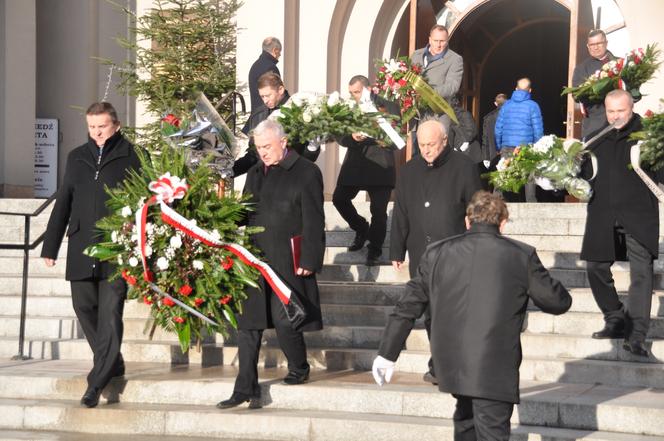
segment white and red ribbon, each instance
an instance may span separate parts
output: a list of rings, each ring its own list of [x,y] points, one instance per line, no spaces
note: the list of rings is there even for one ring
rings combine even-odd
[[[177,177],[166,174],[157,181],[150,183],[149,188],[157,194],[151,197],[136,213],[136,224],[138,228],[138,240],[144,272],[145,281],[153,281],[153,276],[148,269],[146,251],[146,228],[148,207],[157,203],[160,205],[162,221],[181,231],[188,236],[198,240],[209,246],[217,248],[224,248],[233,254],[246,264],[259,270],[283,304],[287,305],[290,301],[291,291],[287,286],[278,276],[271,267],[257,258],[245,248],[239,245],[221,242],[211,233],[197,226],[194,221],[183,217],[167,204],[176,199],[181,199],[187,191],[188,187],[184,180],[181,180]]]

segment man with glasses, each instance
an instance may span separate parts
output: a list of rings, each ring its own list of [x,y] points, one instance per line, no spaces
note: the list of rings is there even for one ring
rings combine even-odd
[[[590,31],[587,42],[587,46],[590,57],[577,65],[574,70],[572,82],[573,86],[578,86],[598,70],[606,63],[616,58],[607,48],[608,43],[605,32],[599,29],[595,29]],[[586,138],[587,135],[600,129],[606,125],[605,107],[603,102],[593,102],[583,99],[579,101],[584,117],[582,121],[582,138]]]

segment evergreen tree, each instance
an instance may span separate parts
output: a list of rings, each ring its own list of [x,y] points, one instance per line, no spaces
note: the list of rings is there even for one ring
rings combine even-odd
[[[172,113],[181,117],[189,115],[195,106],[195,94],[202,91],[214,105],[224,96],[235,89],[235,63],[236,29],[234,17],[239,5],[238,0],[153,0],[154,7],[142,16],[137,16],[135,12],[122,7],[136,25],[130,29],[132,39],[117,39],[122,46],[131,50],[135,55],[135,61],[129,60],[117,66],[121,80],[119,86],[121,90],[146,102],[147,110],[157,117]],[[157,148],[159,120],[147,127],[145,135],[155,142],[151,145]],[[230,112],[230,103],[218,110],[222,116]]]

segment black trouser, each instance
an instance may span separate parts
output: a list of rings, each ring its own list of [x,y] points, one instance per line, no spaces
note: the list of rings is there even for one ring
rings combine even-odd
[[[310,369],[307,360],[306,347],[302,331],[293,330],[280,301],[274,293],[267,293],[270,297],[270,307],[271,315],[280,347],[288,359],[288,371],[295,372],[299,375],[303,375]],[[234,392],[252,398],[260,398],[260,388],[258,382],[258,374],[257,367],[263,331],[262,329],[238,330],[239,371],[235,382]]]
[[[455,412],[453,416],[454,426],[454,441],[509,441],[511,429],[510,420],[514,405],[510,403],[486,399],[476,398],[459,395],[453,395],[457,400]]]
[[[587,261],[587,272],[590,286],[596,302],[603,313],[606,324],[616,324],[625,323],[625,338],[631,341],[645,341],[649,326],[653,284],[653,258],[648,249],[640,243],[622,227],[616,225],[615,234],[624,236],[630,267],[630,280],[628,304],[625,309],[619,298],[615,288],[611,267],[614,261]]]
[[[386,235],[387,221],[387,207],[391,194],[392,188],[388,186],[355,186],[337,185],[333,195],[333,204],[344,220],[349,224],[350,228],[357,232],[368,232],[369,248],[376,250],[381,250]],[[352,199],[362,190],[366,190],[370,198],[371,223],[369,224],[365,218],[360,215],[352,203]]]
[[[93,360],[93,367],[87,377],[88,387],[104,388],[115,374],[124,368],[124,363],[120,352],[123,334],[123,323],[122,318],[127,287],[123,279],[110,280],[94,280],[71,281],[72,302],[76,315],[94,355]]]

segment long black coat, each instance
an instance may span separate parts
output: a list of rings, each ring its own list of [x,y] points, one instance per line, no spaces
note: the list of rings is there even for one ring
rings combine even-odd
[[[264,104],[258,93],[258,80],[260,76],[268,72],[273,72],[280,76],[280,72],[277,66],[278,60],[269,53],[265,51],[262,51],[259,57],[252,65],[249,71],[248,78],[248,86],[250,94],[251,106],[252,111]]]
[[[641,129],[641,118],[635,113],[629,123],[620,130],[613,129],[589,148],[597,156],[598,168],[597,175],[591,183],[593,190],[593,195],[588,203],[586,224],[581,253],[582,260],[599,261],[626,260],[626,252],[624,244],[614,242],[614,226],[617,221],[642,244],[648,249],[655,259],[658,255],[659,219],[659,205],[657,199],[633,170],[627,166],[630,164],[630,148],[637,142],[628,140],[630,134]],[[649,173],[656,181],[664,181],[664,168],[656,174]],[[584,168],[584,176],[590,177],[590,169]]]
[[[482,151],[483,160],[487,160],[491,161],[497,154],[495,139],[495,126],[500,107],[498,107],[486,114],[483,120],[482,141],[481,147]]]
[[[101,237],[94,224],[108,213],[106,203],[108,196],[105,191],[105,186],[113,188],[126,178],[130,169],[140,169],[140,162],[133,145],[118,132],[106,141],[103,149],[101,164],[97,166],[98,148],[92,139],[69,153],[62,185],[59,189],[54,207],[49,220],[41,253],[42,257],[56,259],[67,226],[68,245],[66,271],[66,280],[80,280],[90,278],[108,278],[113,271],[112,264],[88,257],[82,253],[87,246],[100,241]]]
[[[603,101],[599,102],[591,102],[585,99],[579,101],[584,107],[586,111],[586,116],[582,121],[582,137],[586,138],[592,133],[597,131],[606,125],[607,121],[605,111],[605,107]],[[604,63],[590,56],[577,65],[574,70],[572,81],[573,86],[578,86],[584,82],[589,76],[593,74],[602,67]],[[608,60],[614,60],[615,56],[611,52],[607,51]]]
[[[502,236],[495,225],[475,224],[465,234],[442,240],[428,247],[415,276],[407,285],[406,291],[397,304],[389,318],[378,353],[388,360],[396,360],[416,319],[430,306],[432,317],[430,344],[440,391],[469,396],[514,403],[519,403],[519,368],[521,361],[520,331],[523,323],[529,298],[544,312],[561,315],[571,307],[572,298],[561,283],[551,277],[540,261],[533,247]]]
[[[302,235],[300,263],[300,267],[316,272],[322,268],[325,243],[322,175],[317,166],[299,156],[295,151],[291,151],[278,165],[268,168],[265,175],[263,162],[259,162],[248,172],[244,192],[253,194],[251,201],[256,204],[254,212],[250,213],[248,225],[265,227],[265,231],[253,236],[253,240],[262,253],[263,258],[289,287],[294,291],[305,307],[307,319],[300,330],[309,331],[322,329],[322,322],[318,289],[315,274],[306,277],[296,276],[294,269],[290,241],[291,237]],[[244,311],[238,320],[240,329],[264,329],[273,327],[269,310],[270,303],[266,296],[274,295],[267,284],[262,280],[263,290],[250,289],[248,298],[244,303]]]
[[[451,150],[448,145],[430,167],[420,156],[413,157],[401,170],[395,191],[396,195],[392,219],[390,242],[390,260],[403,262],[407,250],[409,255],[409,268],[411,276],[414,275],[420,259],[426,247],[433,242],[462,233],[465,229],[464,219],[466,207],[475,192],[481,189],[481,180],[476,166],[465,154]]]

